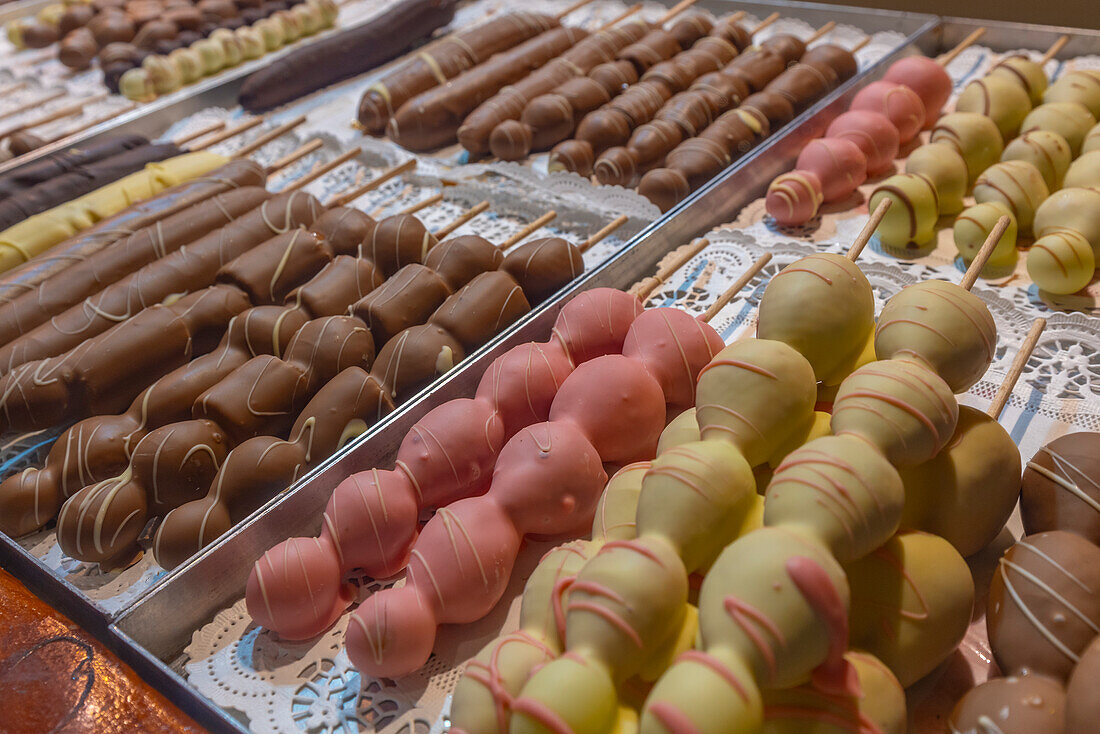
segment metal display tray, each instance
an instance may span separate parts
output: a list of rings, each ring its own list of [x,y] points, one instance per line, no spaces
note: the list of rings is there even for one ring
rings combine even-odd
[[[906,43],[858,75],[628,242],[614,257],[585,274],[551,301],[545,303],[438,381],[429,392],[401,408],[265,506],[203,553],[169,574],[111,620],[69,584],[55,577],[16,544],[0,537],[0,559],[31,588],[96,634],[149,682],[204,725],[216,731],[245,731],[240,722],[195,692],[168,664],[178,658],[196,630],[241,596],[252,562],[271,546],[289,536],[316,533],[322,511],[335,485],[350,473],[375,466],[389,466],[406,431],[429,410],[443,401],[472,395],[483,372],[496,357],[518,343],[546,339],[562,305],[578,293],[596,287],[625,287],[650,273],[664,253],[716,225],[733,219],[739,209],[762,195],[773,176],[792,167],[801,147],[846,108],[858,90],[882,76],[889,65],[899,58],[919,52],[932,55],[952,46],[981,24],[988,29],[981,43],[997,50],[1047,47],[1063,32],[1072,38],[1059,56],[1068,57],[1100,52],[1100,31],[953,19],[936,20],[928,16],[799,3],[703,1],[700,6],[713,10],[744,9],[762,16],[775,9],[818,25],[830,19],[871,30],[907,30]]]

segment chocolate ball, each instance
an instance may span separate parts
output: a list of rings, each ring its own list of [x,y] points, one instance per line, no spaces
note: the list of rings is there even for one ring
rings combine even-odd
[[[669,120],[680,126],[684,133],[684,137],[694,137],[713,121],[714,112],[706,95],[700,92],[688,91],[679,94],[667,102],[657,114],[657,119]]]
[[[125,9],[126,15],[130,18],[137,28],[139,28],[149,22],[163,18],[167,10],[164,5],[156,0],[137,0],[134,2],[128,3]]]
[[[992,679],[970,690],[956,705],[949,720],[950,732],[997,732],[1001,734],[1032,734],[1038,732],[1064,732],[1066,692],[1058,682],[1037,674]]]
[[[60,17],[57,28],[57,32],[63,37],[73,30],[86,25],[96,16],[96,12],[90,5],[82,4],[77,4],[67,7],[64,13]]]
[[[630,117],[619,109],[605,108],[587,115],[577,126],[575,136],[577,140],[588,144],[594,153],[601,153],[608,148],[625,144],[629,139],[633,127]]]
[[[692,190],[700,188],[729,165],[732,159],[728,151],[719,143],[712,139],[699,137],[684,141],[666,157],[666,163],[669,168],[679,171],[687,181]]]
[[[156,20],[144,25],[133,38],[134,45],[140,48],[153,49],[158,41],[174,39],[178,34],[178,30],[175,25],[168,21],[164,20]]]
[[[560,172],[565,171],[574,172],[586,177],[591,175],[594,163],[595,155],[592,145],[584,141],[575,139],[565,141],[554,147],[550,153],[548,166],[549,172]]]
[[[532,100],[523,111],[520,121],[509,121],[526,128],[527,132],[521,133],[514,124],[501,133],[500,143],[503,149],[512,149],[521,144],[527,148],[516,157],[504,157],[493,148],[491,134],[490,149],[504,160],[517,160],[525,156],[533,149],[544,149],[568,137],[574,128],[574,109],[567,99],[559,94],[552,93],[539,96]],[[496,135],[499,129],[505,126],[504,122],[492,134]]]
[[[533,138],[533,129],[531,125],[517,120],[506,120],[497,126],[490,135],[489,145],[491,153],[502,160],[509,161],[523,160],[532,150]]]
[[[772,51],[780,55],[788,65],[798,61],[806,51],[805,43],[796,37],[789,34],[776,34],[760,44],[762,48]]]
[[[626,147],[618,146],[605,151],[594,164],[594,173],[598,181],[604,185],[631,186],[637,177],[638,173],[637,160],[633,151]]]
[[[573,109],[574,121],[578,121],[584,116],[610,101],[611,97],[605,88],[596,80],[586,77],[576,77],[565,82],[556,89],[554,93],[566,99]]]
[[[701,38],[712,31],[714,24],[708,17],[699,13],[692,14],[679,17],[668,30],[678,43],[681,49],[688,49]]]
[[[174,8],[164,11],[163,19],[175,25],[180,31],[184,30],[197,31],[203,23],[203,17],[201,12],[195,7],[182,7],[178,8]]]
[[[239,14],[237,7],[231,0],[200,0],[195,6],[205,19],[217,22],[221,20],[227,20],[238,16]]]
[[[771,81],[779,76],[786,68],[787,64],[783,57],[773,51],[761,48],[740,55],[726,66],[723,72],[732,76],[739,78],[754,92],[763,90]]]
[[[663,212],[667,212],[690,194],[691,190],[687,180],[678,170],[667,168],[659,168],[647,172],[641,179],[638,185],[638,193],[644,196],[657,206]]]
[[[197,41],[203,38],[203,35],[196,30],[180,30],[177,36],[177,38],[184,47],[189,47]]]
[[[102,47],[114,42],[129,42],[135,38],[136,26],[132,19],[123,13],[108,10],[97,14],[85,27],[91,31],[98,46]]]
[[[650,32],[641,40],[622,49],[618,55],[619,59],[630,61],[638,72],[642,73],[656,64],[671,57],[683,50],[676,38],[669,32],[658,29]]]
[[[59,44],[58,55],[59,60],[68,68],[80,71],[90,67],[99,47],[91,31],[86,26],[70,32]]]
[[[1085,650],[1075,668],[1066,687],[1066,717],[1064,734],[1087,734],[1095,729],[1097,721],[1100,721],[1100,696],[1097,695],[1096,682],[1100,675],[1100,637],[1097,637]],[[1052,732],[1059,731],[1051,727],[1048,731]]]
[[[774,79],[767,87],[767,91],[777,93],[785,97],[791,104],[797,114],[825,96],[833,87],[836,80],[835,72],[831,78],[827,73],[818,68],[804,64],[795,64]]]
[[[21,27],[22,31],[22,42],[27,48],[36,49],[45,48],[58,41],[59,35],[56,27],[35,20],[23,23]]]
[[[119,94],[120,90],[119,86],[121,77],[129,70],[139,65],[137,61],[119,61],[111,64],[103,66],[104,82],[105,85],[111,93]]]
[[[1077,658],[1094,638],[1100,622],[1100,555],[1100,548],[1077,534],[1064,531],[1052,531],[1027,536],[1007,551],[1001,560],[991,582],[988,601],[987,628],[990,644],[997,663],[1006,674],[1018,674],[1025,671],[1066,681]]]
[[[619,110],[627,116],[631,129],[651,120],[664,103],[671,97],[671,92],[661,83],[650,81],[641,81],[610,102],[607,108]],[[629,133],[617,144],[625,143]]]
[[[738,114],[725,113],[701,133],[700,138],[710,139],[720,144],[730,155],[732,160],[747,152],[756,144],[757,137],[752,130]]]
[[[678,55],[675,60],[676,64],[684,70],[689,79],[694,79],[704,74],[720,70],[733,56],[723,59],[704,48],[700,48],[696,47]],[[709,39],[713,41],[720,41],[720,39]],[[702,43],[708,39],[703,39]]]
[[[667,60],[659,63],[650,68],[642,77],[643,80],[659,82],[665,86],[672,95],[685,90],[696,76],[692,74],[676,60]]]
[[[38,136],[26,131],[17,131],[8,136],[8,148],[14,157],[22,156],[47,144],[47,141]]]
[[[691,85],[690,90],[699,91],[706,95],[713,109],[717,112],[723,112],[739,105],[750,93],[748,85],[741,79],[727,75],[721,72],[711,72],[700,77]]]
[[[757,110],[768,123],[770,129],[776,130],[791,121],[795,114],[793,106],[788,99],[777,92],[769,91],[764,91],[750,95],[741,104],[742,109]]]
[[[634,129],[626,147],[632,151],[637,167],[642,170],[647,170],[657,165],[661,165],[668,153],[672,151],[683,139],[683,129],[672,120],[658,119]]]
[[[752,44],[752,37],[748,32],[733,19],[728,17],[718,21],[709,35],[721,38],[735,46],[738,52],[742,52]]]
[[[116,42],[107,45],[100,50],[97,57],[101,66],[106,67],[117,63],[124,62],[133,65],[137,63],[138,50],[132,43]]]
[[[91,0],[90,5],[97,13],[107,9],[115,9],[120,10],[126,5],[126,0]]]
[[[587,76],[600,84],[611,94],[616,95],[629,86],[637,82],[639,78],[634,66],[628,61],[622,60],[597,65]]]
[[[848,50],[833,44],[821,44],[806,51],[800,62],[819,68],[823,65],[831,68],[841,82],[845,81],[853,77],[858,71],[858,64],[854,55]]]
[[[1096,509],[1100,504],[1100,433],[1079,432],[1063,436],[1042,447],[1027,464],[1023,475],[1020,507],[1025,531],[1029,534],[1054,530],[1066,530],[1079,535],[1100,546],[1100,512]]]

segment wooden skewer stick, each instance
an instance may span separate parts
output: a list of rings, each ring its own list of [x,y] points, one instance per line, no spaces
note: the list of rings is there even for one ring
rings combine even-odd
[[[227,128],[190,149],[192,151],[204,150],[260,125],[263,121],[263,117],[256,116],[250,119]]]
[[[612,27],[641,11],[643,6],[642,3],[637,3],[629,8],[623,13],[599,28],[598,31],[602,31]]]
[[[578,251],[582,254],[596,244],[604,239],[628,221],[627,215],[620,215],[591,236],[583,243],[578,246]]]
[[[846,257],[851,261],[856,261],[879,225],[892,204],[892,200],[885,197],[871,214],[869,219],[849,249]]]
[[[468,222],[488,209],[491,204],[486,200],[481,202],[462,214],[449,224],[445,226],[433,233],[437,240],[442,240]]]
[[[594,1],[595,0],[577,0],[577,1],[556,15],[556,20],[561,21],[566,16],[578,10]]]
[[[417,164],[416,159],[409,159],[399,164],[394,166],[372,179],[335,197],[328,206],[344,206],[365,194],[380,187],[386,182],[408,170],[414,169]]]
[[[836,25],[836,21],[830,21],[822,26],[803,42],[807,45],[823,37],[832,31]]]
[[[765,253],[752,264],[707,310],[700,319],[708,323],[743,289],[748,285],[772,258],[771,253]]]
[[[760,31],[776,22],[780,18],[780,14],[778,12],[774,12],[766,18],[751,31],[751,35],[754,35]]]
[[[973,261],[968,268],[960,284],[962,288],[969,291],[975,283],[988,260],[1010,223],[1010,219],[1007,215],[1001,217],[996,223],[986,240]]]
[[[1047,319],[1038,317],[1033,323],[1011,366],[1009,371],[999,389],[986,413],[996,420],[1004,409],[1012,393],[1017,382],[1022,374],[1039,339],[1047,324]]]
[[[204,126],[192,132],[183,135],[173,140],[172,143],[180,147],[197,139],[204,136],[221,130],[226,127],[226,123],[223,119]]]
[[[1070,37],[1067,35],[1063,35],[1059,37],[1045,53],[1039,61],[1039,65],[1043,66],[1054,58],[1069,41]]]
[[[62,97],[67,93],[63,90],[56,90],[39,99],[29,102],[7,111],[0,114],[0,119],[17,115]]]
[[[279,137],[302,124],[306,121],[306,115],[301,115],[264,133],[234,153],[232,158],[243,158],[258,150]]]
[[[0,96],[4,96],[21,90],[27,86],[27,81],[20,81],[15,83],[14,83],[4,89],[0,90]]]
[[[502,250],[506,250],[517,244],[531,234],[555,219],[557,215],[555,211],[552,210],[547,212],[521,229],[503,242],[498,247]]]
[[[961,42],[951,50],[944,54],[937,59],[941,66],[947,66],[963,51],[978,40],[986,31],[985,27],[979,27],[969,35]]]
[[[274,174],[289,166],[322,147],[323,143],[319,138],[314,138],[290,153],[272,163],[265,171],[268,177]]]
[[[4,136],[43,125],[67,117],[82,113],[85,106],[105,99],[108,95],[104,93],[91,96],[83,100],[59,107],[44,114],[40,117],[20,124],[4,132]]]
[[[292,191],[297,190],[357,156],[361,153],[361,148],[356,146],[311,171],[301,178],[291,183],[282,189],[282,191]]]
[[[654,275],[643,279],[632,286],[629,292],[635,295],[644,303],[655,290],[692,258],[704,249],[710,244],[709,240],[700,238],[693,241],[688,245],[674,251],[672,259],[664,265],[659,267]]]
[[[138,106],[136,102],[130,102],[125,105],[118,108],[107,114],[94,118],[49,139],[46,143],[52,143],[63,138],[85,131],[134,109]]]
[[[872,37],[870,35],[866,36],[848,51],[853,54],[854,54],[866,46],[870,43]]]
[[[655,25],[655,27],[662,26],[689,8],[697,2],[697,0],[682,0],[671,8]]]
[[[433,206],[443,200],[443,193],[441,192],[428,198],[418,202],[399,211],[398,215],[411,215],[430,207]]]

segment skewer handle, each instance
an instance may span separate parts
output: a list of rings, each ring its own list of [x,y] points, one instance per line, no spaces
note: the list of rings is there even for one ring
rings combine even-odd
[[[438,193],[433,196],[418,202],[399,211],[398,215],[411,215],[430,207],[433,206],[443,200],[443,193]]]
[[[381,174],[361,185],[338,195],[330,202],[330,206],[343,206],[353,201],[368,192],[378,188],[388,181],[408,170],[415,168],[417,164],[417,159],[411,158],[386,170]]]
[[[242,158],[247,156],[263,147],[277,138],[299,126],[306,121],[306,115],[301,115],[262,134],[252,141],[234,153],[233,158]]]
[[[176,138],[171,142],[181,148],[184,145],[204,136],[221,130],[226,127],[226,123],[223,119],[201,127],[196,130]]]
[[[577,248],[582,254],[593,246],[604,239],[628,221],[627,215],[620,215],[591,236]]]
[[[254,117],[225,129],[197,145],[192,147],[190,151],[204,150],[212,146],[220,143],[259,125],[263,122],[263,117]]]
[[[710,244],[709,240],[700,238],[674,251],[671,258],[666,264],[659,266],[654,276],[644,278],[633,286],[630,291],[644,303],[655,290],[692,258],[704,249]]]
[[[872,38],[869,34],[868,36],[866,36],[850,49],[849,50],[850,53],[854,54],[861,50],[870,43]]]
[[[980,27],[967,36],[964,40],[957,45],[951,50],[939,57],[937,60],[942,66],[947,66],[963,51],[978,40],[986,31],[985,27]]]
[[[973,261],[968,268],[960,284],[962,288],[969,291],[973,287],[999,241],[1010,223],[1010,217],[1002,216],[996,223],[986,240]]]
[[[499,245],[500,250],[505,250],[513,246],[521,241],[531,234],[555,219],[557,215],[555,211],[552,210],[547,212],[521,229]]]
[[[1045,53],[1039,61],[1039,65],[1043,66],[1054,58],[1069,41],[1070,37],[1067,35],[1063,35],[1059,37]]]
[[[723,293],[707,310],[702,316],[701,320],[708,323],[743,289],[748,285],[772,258],[771,253],[766,253],[750,265],[748,269]]]
[[[773,24],[780,18],[780,14],[778,12],[774,12],[766,18],[751,31],[752,36],[753,35]]]
[[[851,261],[856,261],[864,248],[874,233],[892,204],[892,200],[888,198],[884,198],[872,213],[868,221],[862,229],[850,248],[847,254],[847,258]]]
[[[433,233],[438,240],[442,240],[456,230],[489,208],[490,203],[486,200],[479,203],[461,215],[452,222],[439,230]]]
[[[695,4],[699,0],[682,0],[671,8],[661,19],[657,21],[656,26],[661,26],[668,22]]]
[[[807,45],[821,38],[831,32],[836,26],[836,21],[829,21],[822,26],[803,42]]]
[[[1039,339],[1047,324],[1047,320],[1043,318],[1037,318],[1033,323],[1011,366],[1009,371],[999,389],[986,413],[997,420],[1010,398],[1016,384],[1022,374]]]
[[[637,3],[629,8],[623,13],[605,24],[598,29],[600,32],[606,30],[641,11],[643,6],[642,3]]]
[[[361,148],[357,146],[334,158],[306,174],[301,178],[294,181],[280,191],[295,191],[329,172],[360,154]]]
[[[595,0],[579,0],[560,12],[555,16],[558,21],[560,21],[565,17],[594,1]]]
[[[319,138],[314,138],[288,154],[272,163],[265,171],[268,177],[274,174],[289,166],[322,147],[323,143]]]

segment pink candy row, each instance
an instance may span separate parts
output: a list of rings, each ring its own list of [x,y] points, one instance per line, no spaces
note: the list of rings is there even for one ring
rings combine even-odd
[[[798,157],[795,170],[778,176],[769,187],[766,199],[766,210],[780,226],[799,226],[811,221],[822,204],[845,200],[869,177],[877,177],[889,171],[900,148],[914,139],[921,130],[932,126],[951,93],[952,81],[940,64],[926,57],[913,56],[900,59],[892,65],[882,80],[871,83],[855,96],[848,111],[836,118],[828,128],[825,137],[808,142]]]
[[[405,586],[376,593],[355,610],[348,627],[347,644],[352,663],[369,675],[393,677],[411,672],[428,661],[439,623],[469,623],[486,615],[504,594],[523,536],[579,535],[587,531],[608,476],[603,463],[621,464],[652,457],[667,417],[693,405],[697,374],[724,345],[712,327],[675,308],[644,310],[636,297],[611,288],[585,292],[561,309],[550,342],[523,344],[500,356],[484,374],[474,399],[455,399],[430,411],[404,438],[393,470],[372,470],[353,475],[340,484],[329,501],[320,538],[293,538],[268,551],[255,565],[247,587],[248,611],[258,623],[291,639],[304,639],[320,633],[342,615],[354,598],[343,578],[356,568],[375,578],[387,578],[407,567]],[[418,516],[423,508],[440,508],[419,533]]]

